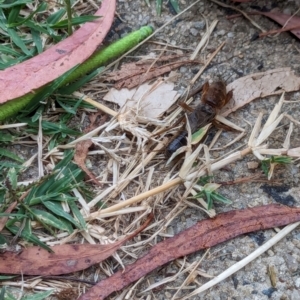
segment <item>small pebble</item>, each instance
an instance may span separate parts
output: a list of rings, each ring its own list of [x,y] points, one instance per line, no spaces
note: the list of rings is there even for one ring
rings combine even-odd
[[[196,22],[195,21],[194,26],[196,29],[203,30],[205,27],[206,26],[205,21],[198,21],[200,22]]]
[[[192,29],[191,27],[190,32],[193,36],[197,36],[199,32],[197,29],[193,28]]]
[[[259,164],[259,163],[255,161],[251,161],[247,163],[247,165],[248,169],[253,170],[258,168]]]
[[[221,36],[225,35],[226,31],[225,30],[221,30],[217,32],[218,37],[219,36]]]
[[[300,288],[300,278],[297,278],[295,282],[295,286],[298,288]]]

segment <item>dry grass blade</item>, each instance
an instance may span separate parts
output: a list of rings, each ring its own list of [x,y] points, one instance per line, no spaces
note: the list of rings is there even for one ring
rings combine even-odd
[[[209,28],[205,34],[204,34],[192,55],[190,57],[191,60],[194,60],[198,54],[199,52],[204,46],[208,41],[209,37],[212,33],[216,26],[218,22],[218,20],[214,20]]]
[[[225,42],[223,42],[223,44],[222,42],[209,58],[206,62],[204,66],[202,67],[201,68],[198,72],[193,78],[190,83],[190,85],[194,85],[197,80],[207,67],[214,58],[219,52],[225,44]]]
[[[220,6],[227,8],[231,8],[229,9],[235,10],[241,13],[245,18],[249,20],[251,24],[260,30],[260,31],[265,32],[265,30],[258,24],[253,20],[243,11],[233,6],[220,2],[216,0],[210,0],[210,1],[215,3]]]
[[[187,296],[183,297],[182,300],[186,300],[191,298],[193,296],[198,295],[208,289],[214,286],[220,282],[224,280],[242,268],[248,264],[256,258],[265,252],[277,243],[283,238],[297,227],[300,223],[300,222],[296,222],[298,223],[291,224],[287,226],[283,229],[277,234],[263,245],[248,256],[234,265],[229,268],[225,271],[217,276],[213,279],[191,293]]]

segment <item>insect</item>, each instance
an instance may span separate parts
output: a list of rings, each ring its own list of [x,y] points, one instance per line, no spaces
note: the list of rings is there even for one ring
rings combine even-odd
[[[202,92],[201,103],[195,108],[193,112],[188,115],[188,120],[191,128],[191,132],[194,133],[200,128],[204,126],[213,121],[218,111],[222,108],[229,102],[233,95],[232,91],[226,92],[226,84],[222,81],[217,81],[210,84],[207,82],[203,85]],[[188,134],[187,131],[183,131],[180,135],[173,140],[168,146],[166,152],[167,155],[170,156],[181,147],[187,144],[186,138]]]

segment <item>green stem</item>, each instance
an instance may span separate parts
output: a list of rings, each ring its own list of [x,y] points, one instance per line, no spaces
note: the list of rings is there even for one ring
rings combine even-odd
[[[67,13],[68,23],[68,34],[69,36],[72,35],[72,16],[71,5],[71,1],[69,0],[65,0],[65,4]]]
[[[100,50],[94,54],[83,63],[76,68],[72,73],[63,80],[59,87],[63,86],[78,79],[84,75],[102,66],[106,65],[111,61],[119,57],[137,45],[143,40],[149,36],[153,31],[152,27],[148,26],[144,26],[138,30],[133,32],[129,34],[123,38],[113,43],[109,46],[105,48]],[[33,93],[30,93],[18,98],[9,101],[5,103],[0,105],[0,123],[6,119],[11,117],[16,114],[26,106],[31,103],[30,102],[38,93],[44,89],[44,87],[41,87]]]

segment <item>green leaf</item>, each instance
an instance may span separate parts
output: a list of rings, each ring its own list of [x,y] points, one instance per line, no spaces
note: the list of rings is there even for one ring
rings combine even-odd
[[[214,192],[212,192],[211,195],[213,200],[216,201],[221,202],[227,204],[232,204],[232,201],[227,198],[223,196],[218,193]]]
[[[48,290],[50,291],[45,291],[36,293],[29,295],[24,296],[21,300],[40,300],[47,299],[50,295],[54,293],[54,290]]]
[[[24,42],[19,36],[14,29],[10,28],[8,28],[7,32],[11,38],[12,42],[22,50],[26,55],[30,55],[32,53],[27,48]]]
[[[10,189],[15,190],[17,189],[18,175],[18,173],[17,173],[15,168],[10,168],[7,174],[7,175],[10,186]]]
[[[30,219],[26,220],[26,224],[25,227],[27,227],[23,229],[21,233],[21,237],[28,241],[33,243],[36,245],[40,246],[48,251],[53,252],[53,250],[46,245],[46,244],[42,242],[34,235],[31,232],[30,223],[29,225]],[[6,224],[6,228],[11,232],[16,235],[19,231],[19,227],[12,225],[14,226],[7,226]]]
[[[206,175],[208,176],[204,176],[200,178],[199,179],[197,183],[198,184],[202,186],[203,186],[208,183],[212,180],[214,176],[212,176]]]
[[[46,21],[49,25],[57,23],[66,13],[66,9],[64,8],[61,9],[54,13],[49,16],[46,20]]]
[[[6,289],[5,285],[1,290],[0,295],[0,300],[4,300],[6,298],[4,298],[6,290]]]
[[[21,54],[21,53],[15,50],[8,46],[4,45],[0,45],[0,52],[3,54],[4,53],[14,56],[20,56]]]
[[[291,157],[285,156],[273,156],[271,157],[271,161],[272,163],[283,164],[290,164],[292,161]]]
[[[34,43],[38,53],[42,53],[43,51],[43,47],[42,40],[39,34],[36,30],[32,29],[31,32]]]
[[[105,68],[106,67],[100,67],[89,74],[70,84],[61,88],[57,91],[60,94],[71,94],[76,91],[93,78],[101,73]]]
[[[62,205],[59,203],[51,201],[43,201],[43,205],[50,211],[56,215],[61,217],[67,220],[77,227],[80,228],[80,225],[74,219],[71,215],[64,211]]]
[[[2,148],[0,148],[0,157],[3,156],[4,156],[8,158],[12,159],[21,163],[24,163],[24,160],[22,159],[17,155],[12,152]]]
[[[2,249],[2,250],[7,248],[7,241],[6,237],[1,234],[0,235],[0,249]]]
[[[162,6],[162,0],[156,0],[156,12],[158,16],[161,16]]]
[[[192,134],[191,143],[193,145],[198,143],[203,139],[207,132],[210,127],[210,124],[207,125],[201,128],[197,131]]]
[[[0,280],[8,280],[12,279],[16,277],[18,277],[18,275],[11,276],[7,275],[0,275]],[[1,300],[1,295],[0,298]]]
[[[10,134],[6,134],[1,132],[0,138],[0,142],[10,142],[14,140],[16,138]]]
[[[208,210],[212,209],[213,203],[211,197],[211,192],[205,191],[204,189],[204,193],[206,197],[207,201]]]
[[[76,202],[69,202],[69,205],[71,209],[73,214],[76,218],[80,224],[80,229],[85,229],[87,228],[86,225],[85,221],[76,204],[74,203]]]
[[[1,8],[11,8],[15,6],[18,6],[22,4],[32,3],[32,0],[22,0],[10,1],[11,3],[3,3],[3,0],[2,1],[2,3],[0,5]],[[9,1],[5,1],[5,2],[9,2]]]
[[[82,24],[86,22],[90,22],[100,18],[100,16],[94,16],[84,15],[86,16],[75,17],[71,19],[71,22],[72,26],[77,25],[78,25]],[[49,26],[54,29],[59,29],[68,28],[68,20],[63,20],[58,22],[55,24]]]
[[[45,11],[47,8],[47,4],[45,1],[38,6],[36,10],[31,13],[25,18],[19,18],[18,22],[14,23],[15,22],[17,18],[14,18],[16,19],[10,21],[8,18],[9,27],[8,25],[9,28],[14,27],[20,26],[21,25],[25,23],[26,21],[31,20],[34,15],[39,12]],[[19,11],[18,13],[17,17],[19,15]],[[20,19],[21,21],[19,21]]]
[[[7,20],[8,24],[12,24],[11,23],[15,22],[19,15],[21,8],[22,10],[23,5],[17,5],[19,6],[15,6],[10,10]]]
[[[70,226],[66,226],[65,223],[60,220],[53,215],[45,211],[33,208],[31,208],[32,212],[38,217],[38,219],[42,221],[46,224],[60,230],[67,231],[70,233],[71,233],[73,232],[72,227],[70,232]]]
[[[180,12],[178,1],[179,0],[170,0],[170,3],[173,8],[177,14]]]

